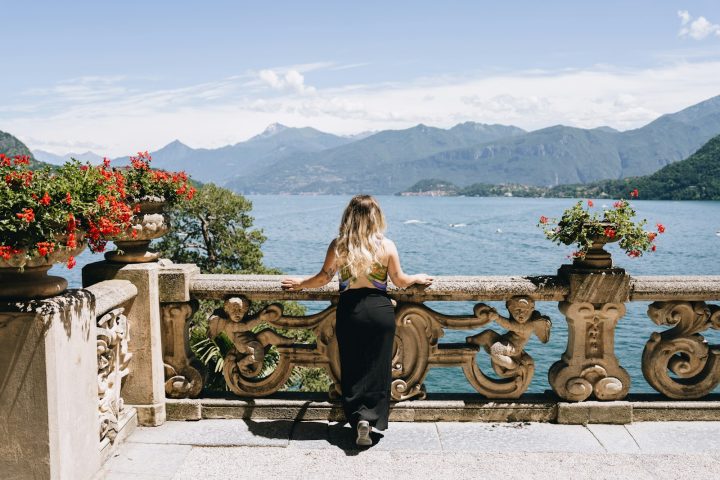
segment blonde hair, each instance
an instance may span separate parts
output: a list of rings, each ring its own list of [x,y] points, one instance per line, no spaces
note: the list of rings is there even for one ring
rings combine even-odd
[[[374,265],[380,263],[380,256],[382,249],[381,240],[386,227],[385,218],[377,202],[371,195],[357,195],[351,199],[343,214],[335,247],[337,258],[337,264],[340,269],[348,269],[351,275],[356,278],[361,275],[369,273]]]

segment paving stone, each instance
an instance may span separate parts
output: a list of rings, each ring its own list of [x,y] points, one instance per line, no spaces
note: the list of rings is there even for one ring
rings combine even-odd
[[[309,449],[318,449],[337,448],[329,442],[329,422],[325,421],[304,421],[300,422],[296,422],[292,430],[291,436],[289,444],[289,448]]]
[[[160,480],[172,477],[191,450],[192,446],[182,445],[126,443],[118,452],[106,462],[103,468],[107,479],[110,475],[117,476],[125,475],[127,476],[134,475],[138,477],[144,476]]]
[[[683,453],[720,453],[720,422],[639,422],[625,427],[639,444],[641,451],[652,453],[668,453],[672,454]]]
[[[542,423],[511,423],[495,424],[473,423],[458,423],[444,422],[436,424],[439,432],[441,445],[444,451],[516,452],[570,452],[603,453],[604,449],[588,429],[582,426],[576,425],[561,425]]]
[[[601,444],[608,453],[640,453],[640,448],[624,425],[588,424],[587,428]]]
[[[197,445],[202,446],[256,446],[277,445],[286,446],[289,440],[293,422],[285,420],[261,421],[226,419],[213,420],[207,419],[195,422],[167,422],[163,425],[158,427],[140,428],[130,437],[129,442],[171,444]]]

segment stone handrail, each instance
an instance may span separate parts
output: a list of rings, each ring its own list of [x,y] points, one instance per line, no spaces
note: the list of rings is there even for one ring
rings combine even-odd
[[[578,270],[566,265],[553,276],[438,276],[430,287],[401,290],[390,285],[388,293],[397,303],[396,316],[397,331],[393,369],[392,397],[396,400],[425,397],[423,381],[430,367],[461,366],[469,383],[485,398],[519,398],[527,388],[535,371],[534,361],[523,349],[532,335],[547,343],[551,328],[550,318],[535,310],[535,301],[556,301],[569,326],[567,350],[547,373],[552,389],[563,399],[579,402],[586,399],[615,400],[626,397],[631,380],[614,353],[615,327],[624,314],[626,301],[653,301],[647,313],[655,324],[675,327],[652,335],[642,356],[643,373],[650,385],[670,398],[693,399],[708,395],[720,382],[720,347],[708,346],[699,333],[708,328],[720,328],[720,307],[704,303],[720,299],[720,276],[629,276],[622,269]],[[281,275],[215,275],[195,273],[187,280],[189,295],[194,300],[225,300],[224,306],[208,318],[211,338],[225,332],[235,347],[225,356],[224,375],[230,390],[244,397],[260,397],[274,393],[284,385],[295,365],[325,367],[334,383],[329,396],[338,396],[340,367],[334,334],[335,306],[339,294],[334,283],[318,289],[290,292],[280,289]],[[177,372],[166,392],[173,398],[199,396],[203,377],[202,368],[185,347],[188,356],[174,363],[190,367],[183,373]],[[284,316],[280,304],[270,304],[251,315],[251,303],[283,300],[326,301],[331,305],[319,313],[302,317]],[[430,301],[502,301],[506,301],[507,314],[479,302],[469,315],[444,315],[423,304]],[[487,329],[461,343],[439,343],[445,329],[474,329],[494,323],[503,330]],[[176,356],[178,341],[195,307],[189,302],[170,304],[176,313],[174,341]],[[300,344],[278,333],[276,329],[310,329],[318,340],[313,344]],[[265,353],[273,345],[281,356],[273,373],[261,375]],[[476,363],[477,355],[489,354],[494,376],[486,375]]]

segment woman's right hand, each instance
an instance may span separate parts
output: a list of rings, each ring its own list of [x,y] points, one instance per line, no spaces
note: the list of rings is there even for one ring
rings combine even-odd
[[[281,287],[283,290],[294,291],[302,290],[301,285],[304,279],[296,278],[286,278],[281,281]]]
[[[425,286],[427,286],[431,285],[433,281],[433,277],[430,276],[424,273],[420,273],[413,276],[413,284]]]

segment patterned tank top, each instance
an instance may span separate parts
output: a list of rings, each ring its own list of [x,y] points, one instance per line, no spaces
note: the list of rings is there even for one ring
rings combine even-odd
[[[367,278],[375,288],[384,292],[387,291],[387,287],[388,267],[376,262],[367,276]],[[344,267],[339,270],[339,291],[342,292],[348,290],[351,283],[357,280],[357,278],[351,275],[349,268]]]

